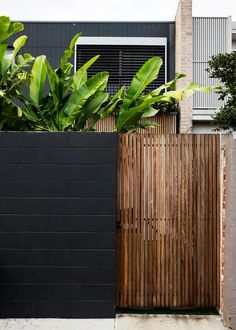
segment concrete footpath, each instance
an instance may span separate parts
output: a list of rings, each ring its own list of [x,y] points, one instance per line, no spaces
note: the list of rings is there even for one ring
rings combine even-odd
[[[204,316],[196,315],[134,315],[127,315],[121,314],[116,316],[116,325],[115,330],[212,330],[226,330],[219,316],[211,315],[202,315]]]
[[[188,315],[152,315],[138,314],[132,315],[122,314],[118,314],[116,319],[40,319],[0,319],[0,330],[212,330],[226,330],[219,316],[206,315],[202,316]]]

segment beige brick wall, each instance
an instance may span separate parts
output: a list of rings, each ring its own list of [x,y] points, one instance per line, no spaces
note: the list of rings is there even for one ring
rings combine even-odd
[[[175,21],[176,25],[176,72],[180,72],[186,74],[186,78],[182,79],[177,85],[178,89],[182,87],[188,83],[193,81],[192,48],[192,0],[180,0],[176,15]],[[180,133],[191,133],[192,129],[192,116],[193,98],[189,97],[180,102]]]

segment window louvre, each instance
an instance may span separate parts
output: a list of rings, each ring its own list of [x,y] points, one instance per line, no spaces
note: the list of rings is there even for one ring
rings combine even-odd
[[[108,91],[113,94],[123,85],[128,86],[137,70],[143,65],[145,61],[154,56],[159,56],[163,59],[163,64],[159,73],[158,79],[150,85],[149,89],[155,88],[165,83],[165,46],[140,46],[134,45],[130,46],[124,45],[79,45],[78,43],[76,51],[76,70],[87,61],[97,54],[100,54],[100,58],[92,65],[88,71],[88,75],[90,76],[98,72],[104,71],[108,71],[110,75],[109,80]]]

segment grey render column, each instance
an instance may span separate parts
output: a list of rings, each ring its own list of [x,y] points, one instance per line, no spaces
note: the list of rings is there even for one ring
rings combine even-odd
[[[223,307],[222,305],[223,319],[225,324],[232,329],[236,329],[236,134],[234,140],[231,135],[225,145],[226,163],[226,172],[225,195],[225,217],[224,250],[224,276],[223,299]]]

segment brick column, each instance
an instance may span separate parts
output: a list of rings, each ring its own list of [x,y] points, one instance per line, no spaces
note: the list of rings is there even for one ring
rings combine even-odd
[[[188,83],[193,81],[193,62],[192,39],[192,0],[180,0],[177,11],[175,20],[176,32],[176,72],[180,72],[186,74],[186,78],[182,79],[177,85],[177,88],[181,88]],[[189,97],[180,102],[180,133],[191,133],[192,129],[192,118],[193,98]]]

